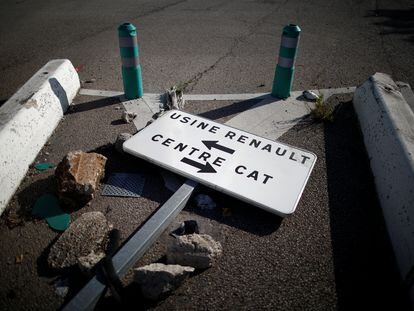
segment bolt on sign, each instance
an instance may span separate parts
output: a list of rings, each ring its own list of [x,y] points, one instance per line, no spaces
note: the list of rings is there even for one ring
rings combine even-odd
[[[168,112],[125,142],[123,147],[126,152],[141,158],[193,180],[281,216],[286,216],[294,212],[310,174],[316,161],[316,155],[310,152],[271,140],[197,116],[178,110],[173,110]]]

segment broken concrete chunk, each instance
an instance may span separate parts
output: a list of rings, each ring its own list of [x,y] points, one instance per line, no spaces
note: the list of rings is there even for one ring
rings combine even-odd
[[[207,195],[203,194],[198,194],[194,199],[196,203],[198,208],[199,208],[207,210],[211,210],[215,208],[216,207],[216,203]]]
[[[302,94],[305,98],[309,100],[315,101],[320,97],[317,94],[311,91],[305,90]]]
[[[103,252],[105,248],[108,234],[111,228],[104,215],[100,212],[89,212],[83,214],[75,221],[68,228],[59,238],[51,248],[48,258],[48,263],[51,268],[58,269],[63,269],[78,264],[78,259],[82,257],[88,256],[92,253],[99,254]]]
[[[197,269],[205,269],[211,267],[214,263],[222,254],[222,247],[220,243],[214,240],[211,236],[204,234],[192,234],[188,235],[178,236],[177,237],[168,248],[166,256],[167,256],[167,263],[193,267]]]
[[[63,298],[68,294],[69,290],[69,279],[65,278],[60,278],[56,280],[54,284],[56,294]]]
[[[107,158],[100,154],[94,153],[86,153],[82,151],[72,151],[67,154],[59,164],[56,169],[55,174],[57,181],[57,186],[60,197],[76,203],[85,204],[91,200],[94,196],[94,194],[99,185],[100,180],[104,177]]]
[[[137,113],[125,111],[124,109],[122,116],[122,119],[125,121],[123,122],[130,123],[137,117]]]
[[[115,148],[118,152],[123,153],[123,143],[132,137],[132,135],[128,133],[120,133],[117,138],[115,144]]]
[[[198,224],[196,220],[187,220],[180,224],[180,225],[177,229],[171,232],[171,235],[175,237],[183,235],[193,234],[195,233],[199,233],[199,229]]]
[[[77,260],[78,262],[78,266],[83,273],[88,276],[90,276],[96,264],[102,260],[105,256],[105,254],[103,251],[96,253],[93,250],[91,253],[86,256],[79,257]]]
[[[184,108],[185,104],[184,96],[183,91],[182,89],[176,86],[172,87],[166,91],[166,106],[164,106],[164,109],[167,110],[176,109],[181,110]]]
[[[135,269],[135,273],[134,277],[135,281],[139,286],[144,297],[151,300],[157,300],[164,297],[180,286],[195,269],[187,266],[173,265],[167,265],[160,263],[155,263]]]

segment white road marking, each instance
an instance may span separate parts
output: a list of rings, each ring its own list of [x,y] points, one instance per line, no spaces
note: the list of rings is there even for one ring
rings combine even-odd
[[[92,89],[87,89],[81,88],[79,92],[80,95],[94,96],[101,97],[113,97],[120,96],[124,94],[123,92],[115,91],[98,90]]]
[[[240,113],[226,123],[230,125],[270,139],[277,139],[308,115],[314,103],[304,99],[302,95],[302,91],[293,91],[290,97],[285,100],[281,100],[273,97],[268,93],[220,94],[185,94],[184,99],[190,101],[212,101],[216,100],[235,101],[240,101],[254,99],[260,99],[262,100],[249,109]],[[148,121],[152,120],[153,115],[159,111],[159,106],[162,102],[162,98],[163,94],[146,93],[142,99],[128,100],[122,99],[123,93],[118,91],[111,91],[87,89],[81,89],[79,94],[92,96],[109,97],[119,96],[126,110],[137,114],[134,123],[138,130],[146,126]],[[355,91],[356,87],[339,88],[311,90],[317,94],[322,94],[326,100],[333,95],[351,93]]]
[[[216,101],[214,100],[223,101],[241,100],[258,99],[265,99],[272,96],[268,93],[242,93],[238,94],[184,94],[184,99],[190,101]],[[94,96],[101,97],[112,97],[121,96],[125,93],[118,91],[99,90],[93,89],[86,89],[82,88],[79,92],[80,95]],[[356,87],[346,87],[342,88],[336,88],[328,89],[312,90],[317,93],[323,94],[326,99],[335,94],[340,94],[351,93],[355,91]],[[151,93],[145,93],[144,97],[151,98],[159,98],[163,94]],[[294,91],[291,97],[300,96],[302,92]]]

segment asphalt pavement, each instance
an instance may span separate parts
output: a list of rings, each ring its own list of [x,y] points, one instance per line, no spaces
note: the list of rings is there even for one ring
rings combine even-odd
[[[37,70],[51,58],[69,58],[77,68],[86,88],[122,90],[116,26],[126,21],[136,24],[138,29],[145,92],[160,92],[172,85],[182,83],[187,85],[185,92],[194,94],[270,92],[283,25],[294,22],[300,25],[302,32],[294,86],[295,90],[359,85],[373,73],[379,71],[391,74],[394,78],[414,85],[414,64],[408,61],[414,53],[413,5],[407,1],[318,1],[311,3],[299,1],[128,1],[118,4],[108,1],[76,1],[67,2],[3,1],[0,5],[0,67],[4,81],[0,86],[0,100],[5,101]],[[210,194],[219,205],[214,211],[201,211],[191,202],[174,223],[137,265],[163,260],[169,230],[185,219],[196,219],[203,230],[222,243],[224,254],[217,266],[193,276],[171,296],[157,304],[152,304],[138,297],[130,275],[124,279],[127,302],[137,308],[172,309],[216,309],[343,310],[365,308],[407,309],[408,305],[391,250],[355,114],[349,97],[332,97],[331,104],[338,106],[335,121],[327,124],[310,122],[301,123],[281,137],[280,141],[317,153],[318,160],[295,214],[283,219],[201,186],[197,191]],[[70,110],[36,160],[58,163],[69,150],[99,151],[109,158],[107,172],[141,172],[147,177],[143,198],[129,200],[98,196],[90,205],[73,214],[74,218],[85,211],[100,210],[120,230],[123,241],[171,195],[165,188],[158,168],[141,160],[117,154],[110,145],[121,131],[134,132],[134,127],[120,122],[119,100],[77,96],[74,108]],[[50,246],[58,235],[43,222],[33,221],[28,214],[37,196],[54,190],[53,171],[37,172],[32,167],[7,209],[21,211],[24,225],[9,229],[5,212],[0,224],[1,277],[0,296],[1,310],[57,309],[65,300],[54,293],[53,282],[59,275],[48,270],[44,263]],[[242,110],[232,102],[190,102],[185,110],[223,122]],[[87,281],[76,271],[71,271],[72,284],[68,299]],[[98,308],[115,307],[115,302],[108,296]],[[17,264],[14,259],[22,254],[24,262]],[[253,102],[245,102],[242,109],[248,108]]]

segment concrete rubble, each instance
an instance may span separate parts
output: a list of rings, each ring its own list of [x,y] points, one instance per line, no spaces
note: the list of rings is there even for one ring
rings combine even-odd
[[[77,203],[81,204],[85,204],[93,199],[95,191],[98,187],[101,180],[104,176],[105,172],[105,166],[107,158],[100,154],[96,153],[86,153],[79,150],[69,152],[58,165],[56,169],[55,174],[57,181],[57,187],[60,198],[68,203],[73,204]]]
[[[185,104],[184,95],[182,89],[176,86],[172,87],[166,91],[166,107],[164,107],[168,110],[174,109],[181,110],[184,108]]]
[[[115,144],[115,148],[119,153],[123,153],[123,143],[132,137],[132,135],[128,133],[120,133],[117,137]]]
[[[112,226],[108,222],[104,215],[100,212],[89,212],[83,214],[77,219],[70,226],[59,238],[51,248],[47,260],[50,267],[54,269],[64,269],[79,264],[79,259],[83,262],[88,261],[83,257],[87,257],[90,263],[92,263],[92,252],[96,256],[104,252],[107,241],[107,237]]]
[[[69,280],[66,278],[60,278],[56,280],[54,284],[56,294],[63,298],[68,294],[69,290]]]
[[[129,111],[124,110],[122,116],[123,121],[127,123],[131,123],[137,116],[137,113],[131,112],[127,112]]]
[[[204,234],[191,234],[189,235],[177,236],[169,246],[166,253],[167,263],[193,267],[197,269],[205,269],[211,267],[222,254],[222,248],[221,244],[213,239],[210,235]]]
[[[167,265],[160,263],[155,263],[135,269],[134,280],[139,285],[142,295],[146,298],[152,300],[157,300],[164,297],[180,286],[188,277],[190,273],[194,272],[194,268],[186,266],[174,265]]]
[[[312,101],[316,101],[319,97],[315,92],[306,90],[304,91],[303,91],[302,95],[307,99]]]
[[[96,253],[93,250],[91,253],[85,256],[82,256],[77,259],[78,265],[78,266],[83,273],[88,276],[91,275],[96,264],[102,260],[105,256],[105,254],[102,250]]]

